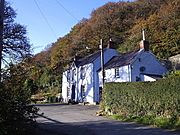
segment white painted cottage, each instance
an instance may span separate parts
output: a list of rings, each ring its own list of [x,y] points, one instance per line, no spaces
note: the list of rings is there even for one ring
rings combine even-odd
[[[62,88],[62,95],[64,102],[70,102],[68,101],[75,102],[88,102],[92,104],[100,101],[100,91],[99,80],[98,71],[100,70],[101,64],[101,53],[102,52],[98,51],[97,52],[86,57],[78,60],[74,61],[68,70],[67,70],[63,73]],[[115,49],[107,48],[103,50],[104,54],[104,63],[106,63],[114,56],[118,56],[119,54]]]
[[[151,51],[149,51],[149,43],[143,39],[140,43],[140,49],[135,51],[120,55],[115,49],[108,48],[104,49],[104,56],[105,82],[126,82],[147,81],[154,81],[162,77],[168,70],[162,65]],[[100,94],[103,86],[102,83],[101,58],[101,52],[97,50],[97,52],[86,57],[75,61],[71,64],[70,68],[63,73],[62,88],[62,95],[64,102],[88,102],[92,104],[100,102]]]
[[[114,56],[109,62],[105,64],[105,82],[128,82],[147,81],[154,81],[162,77],[167,71],[167,70],[159,61],[151,51],[149,51],[149,44],[147,41],[143,40],[140,43],[140,49],[138,50],[123,54],[119,56]],[[102,78],[102,74],[100,70],[99,74],[99,78]],[[102,85],[102,81],[100,81],[100,86]]]

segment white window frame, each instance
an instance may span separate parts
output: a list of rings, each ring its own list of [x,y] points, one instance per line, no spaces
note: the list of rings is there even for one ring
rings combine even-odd
[[[67,73],[67,82],[71,81],[70,80],[70,70],[68,70]]]
[[[115,68],[115,77],[117,78],[121,77],[120,76],[119,68]]]
[[[72,71],[72,81],[76,80],[75,79],[76,74],[76,70],[75,67]]]
[[[80,79],[84,80],[85,78],[85,68],[83,67],[81,67],[80,74]]]

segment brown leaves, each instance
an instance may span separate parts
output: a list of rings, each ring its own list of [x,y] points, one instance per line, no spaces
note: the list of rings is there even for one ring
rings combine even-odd
[[[138,0],[134,2],[110,2],[99,8],[93,11],[89,19],[82,19],[79,23],[75,25],[67,35],[63,37],[58,39],[51,47],[40,55],[35,57],[40,63],[53,69],[61,68],[71,62],[75,56],[83,57],[97,50],[98,48],[100,39],[103,38],[106,45],[110,37],[113,40],[119,48],[118,49],[122,52],[131,51],[138,47],[139,41],[142,39],[141,30],[144,29],[146,30],[146,39],[150,41],[152,50],[157,56],[162,58],[166,58],[172,55],[179,53],[179,39],[180,27],[179,29],[180,21],[180,11],[180,6],[179,0]],[[90,51],[86,49],[86,47],[90,48]]]

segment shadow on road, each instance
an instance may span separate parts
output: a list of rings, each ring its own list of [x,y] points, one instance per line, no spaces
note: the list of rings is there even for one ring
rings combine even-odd
[[[39,106],[43,106],[41,107],[46,106],[60,106],[69,105],[66,103],[51,103],[53,104],[47,103],[49,104],[32,104],[37,107]]]
[[[42,115],[39,116],[44,119],[41,119],[39,124],[38,127],[41,131],[45,132],[46,133],[41,135],[96,135],[87,128],[81,128],[81,126],[77,125],[70,124],[64,123],[58,121],[47,117]]]
[[[89,128],[97,132],[95,133],[98,135],[104,134],[102,135],[180,135],[180,133],[166,130],[163,130],[158,128],[154,128],[149,126],[145,126],[138,124],[125,122],[113,121],[96,121],[96,122],[78,123],[74,124],[77,125],[81,125],[82,128]]]
[[[39,124],[39,128],[47,133],[42,135],[180,135],[180,133],[178,132],[169,131],[160,129],[158,128],[154,128],[147,126],[143,126],[138,124],[115,121],[102,120],[100,121],[89,121],[85,122],[69,123],[63,123],[56,120],[54,120],[45,116],[41,115],[41,119]]]

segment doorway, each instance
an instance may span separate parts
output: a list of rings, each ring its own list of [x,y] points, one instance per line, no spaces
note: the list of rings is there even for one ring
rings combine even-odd
[[[74,101],[75,99],[75,85],[72,85],[72,88],[71,99],[72,100]]]

